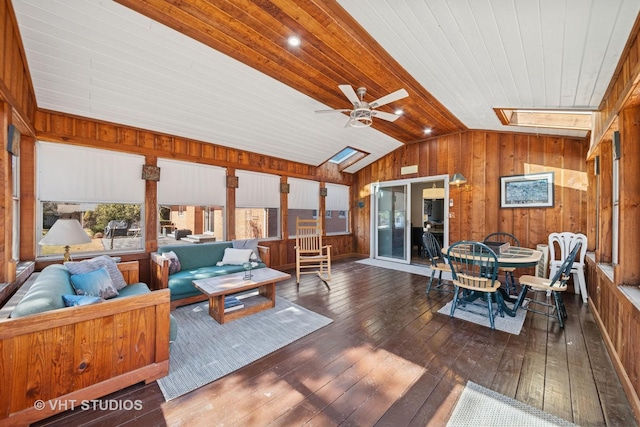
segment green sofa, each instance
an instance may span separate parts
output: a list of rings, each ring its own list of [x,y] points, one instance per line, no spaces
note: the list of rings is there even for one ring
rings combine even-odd
[[[171,293],[172,308],[207,299],[206,295],[202,294],[193,284],[193,280],[207,278],[245,271],[242,265],[216,265],[223,259],[226,248],[233,248],[233,242],[228,241],[192,244],[169,245],[158,248],[157,252],[151,253],[151,284],[154,289],[170,289]],[[172,274],[169,273],[169,261],[163,255],[169,252],[174,252],[179,259],[181,267],[179,271]],[[268,267],[268,248],[261,246],[257,246],[261,260],[253,269]]]

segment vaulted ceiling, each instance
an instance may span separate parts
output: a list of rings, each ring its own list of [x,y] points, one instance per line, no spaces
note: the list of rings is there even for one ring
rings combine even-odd
[[[405,144],[466,129],[481,129],[583,136],[585,131],[502,126],[492,108],[597,110],[640,9],[639,0],[273,0],[13,0],[39,107],[195,139],[319,166],[347,145],[371,154],[345,171],[353,172]],[[371,128],[344,127],[349,118],[342,113],[314,114],[314,110],[352,107],[337,85],[366,86],[368,102],[404,87],[410,96],[379,108],[390,113],[402,108],[403,115],[392,123],[375,118]],[[291,48],[286,41],[292,34],[301,38],[301,46]]]

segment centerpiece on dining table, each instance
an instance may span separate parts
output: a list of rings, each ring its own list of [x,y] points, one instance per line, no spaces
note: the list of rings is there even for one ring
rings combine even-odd
[[[497,255],[503,254],[504,253],[508,250],[510,246],[509,242],[496,242],[486,241],[488,242],[484,242],[484,244],[494,251]]]

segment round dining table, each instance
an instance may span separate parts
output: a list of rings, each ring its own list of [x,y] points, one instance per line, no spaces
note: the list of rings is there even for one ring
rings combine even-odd
[[[522,268],[536,266],[542,256],[542,252],[534,249],[522,247],[510,246],[504,249],[500,253],[496,252],[498,264],[497,267],[503,267]],[[502,297],[497,299],[504,312],[511,317],[515,317],[516,311],[518,307],[515,306],[512,308],[506,305],[505,302],[506,301],[516,304],[517,298],[512,297],[501,287],[499,291]],[[446,258],[448,251],[448,247],[443,247],[442,252]],[[458,252],[458,256],[462,255]],[[523,288],[521,292],[525,290]]]
[[[542,256],[542,252],[534,249],[514,246],[510,246],[500,253],[496,252],[498,263],[498,267],[507,267],[520,268],[536,266]],[[446,256],[448,251],[448,247],[442,248],[442,253]]]

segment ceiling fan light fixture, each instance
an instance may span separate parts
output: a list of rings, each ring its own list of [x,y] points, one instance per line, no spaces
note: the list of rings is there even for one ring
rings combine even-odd
[[[371,126],[372,122],[372,111],[367,108],[357,108],[352,110],[350,114],[350,119],[351,119],[349,123],[351,127],[361,128],[363,127],[367,127]]]
[[[375,109],[379,107],[391,103],[409,96],[405,89],[399,89],[392,93],[386,95],[370,103],[363,100],[366,93],[366,87],[359,87],[356,91],[350,84],[343,84],[338,87],[350,102],[353,109],[316,110],[315,113],[325,113],[330,112],[349,113],[349,120],[345,127],[353,127],[360,128],[372,126],[373,117],[390,122],[394,122],[402,112],[397,114],[393,114]]]

